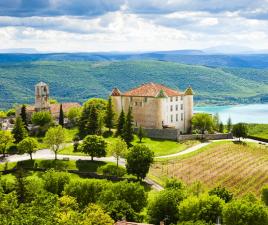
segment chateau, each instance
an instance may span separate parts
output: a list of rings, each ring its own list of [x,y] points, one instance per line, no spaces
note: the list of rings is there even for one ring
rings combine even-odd
[[[135,126],[141,126],[144,128],[154,128],[158,129],[169,128],[174,128],[178,129],[180,133],[185,133],[189,132],[191,125],[191,121],[193,114],[193,91],[191,87],[187,88],[184,92],[179,92],[181,91],[171,89],[163,85],[154,83],[147,83],[128,91],[122,94],[118,88],[115,88],[112,90],[111,97],[116,111],[119,115],[122,110],[127,112],[130,107],[132,110]]]
[[[31,117],[34,112],[45,111],[49,111],[54,119],[58,119],[60,111],[60,105],[62,105],[58,103],[54,104],[50,104],[49,97],[50,92],[49,91],[49,87],[46,83],[42,82],[41,82],[35,85],[35,104],[33,105],[27,105],[26,108],[26,112],[29,119],[29,121]],[[82,106],[78,103],[72,102],[68,102],[70,103],[62,103],[63,112],[66,114],[71,108],[75,107],[79,107]],[[19,107],[16,112],[19,116],[21,108]]]

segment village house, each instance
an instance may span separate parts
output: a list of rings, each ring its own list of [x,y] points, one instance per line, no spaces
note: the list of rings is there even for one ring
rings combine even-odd
[[[30,120],[33,113],[43,111],[49,111],[54,119],[58,120],[60,112],[60,104],[59,103],[51,104],[50,105],[49,94],[50,96],[49,87],[46,83],[42,82],[41,82],[35,85],[35,104],[33,105],[27,105],[26,107],[26,111],[28,119]],[[78,103],[74,102],[69,102],[65,103],[62,103],[62,108],[65,115],[66,115],[71,108],[76,107],[80,107],[82,106]],[[16,111],[16,115],[18,116],[21,112],[21,107],[18,107]]]
[[[191,121],[193,114],[193,91],[191,87],[189,87],[183,92],[169,88],[161,84],[151,83],[146,83],[138,87],[123,93],[121,93],[119,89],[115,87],[112,91],[111,96],[117,114],[120,114],[121,111],[127,112],[130,107],[132,110],[134,120],[134,124],[136,127],[140,126],[144,128],[153,128],[157,129],[172,128],[178,129],[180,133],[186,133],[190,131],[191,127]]]

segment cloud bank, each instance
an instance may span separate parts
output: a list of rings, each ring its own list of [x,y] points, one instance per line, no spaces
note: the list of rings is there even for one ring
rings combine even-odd
[[[35,48],[41,51],[67,51],[71,52],[78,51],[137,51],[183,49],[201,49],[219,45],[238,45],[247,46],[254,49],[268,49],[268,0],[236,0],[230,1],[212,0],[111,0],[0,0],[0,42],[4,44],[4,48]]]

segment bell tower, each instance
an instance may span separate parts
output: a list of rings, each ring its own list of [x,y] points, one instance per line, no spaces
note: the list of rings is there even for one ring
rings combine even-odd
[[[47,84],[43,82],[41,82],[35,85],[35,109],[36,111],[40,111],[49,110],[50,109],[49,96],[49,88]]]

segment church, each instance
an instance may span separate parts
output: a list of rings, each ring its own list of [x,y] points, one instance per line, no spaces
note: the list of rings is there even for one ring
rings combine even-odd
[[[127,112],[131,107],[134,120],[134,124],[136,127],[140,126],[144,128],[151,128],[158,129],[173,128],[177,129],[181,133],[188,133],[191,128],[191,121],[193,114],[193,97],[194,93],[191,87],[189,87],[183,92],[176,90],[172,89],[161,84],[151,83],[147,83],[123,93],[122,94],[118,88],[113,88],[111,95],[112,101],[117,114],[120,114],[121,111]]]
[[[27,105],[26,108],[26,112],[29,120],[30,120],[33,113],[43,111],[49,111],[54,119],[56,120],[59,118],[60,108],[60,103],[50,104],[49,94],[50,96],[49,87],[46,83],[42,82],[41,82],[37,84],[35,86],[35,104],[33,105]],[[62,103],[62,108],[65,115],[66,115],[71,108],[77,107],[81,107],[82,106],[78,103],[74,102],[69,102],[65,103]],[[20,113],[21,108],[20,107],[16,110],[16,114],[19,115]]]

